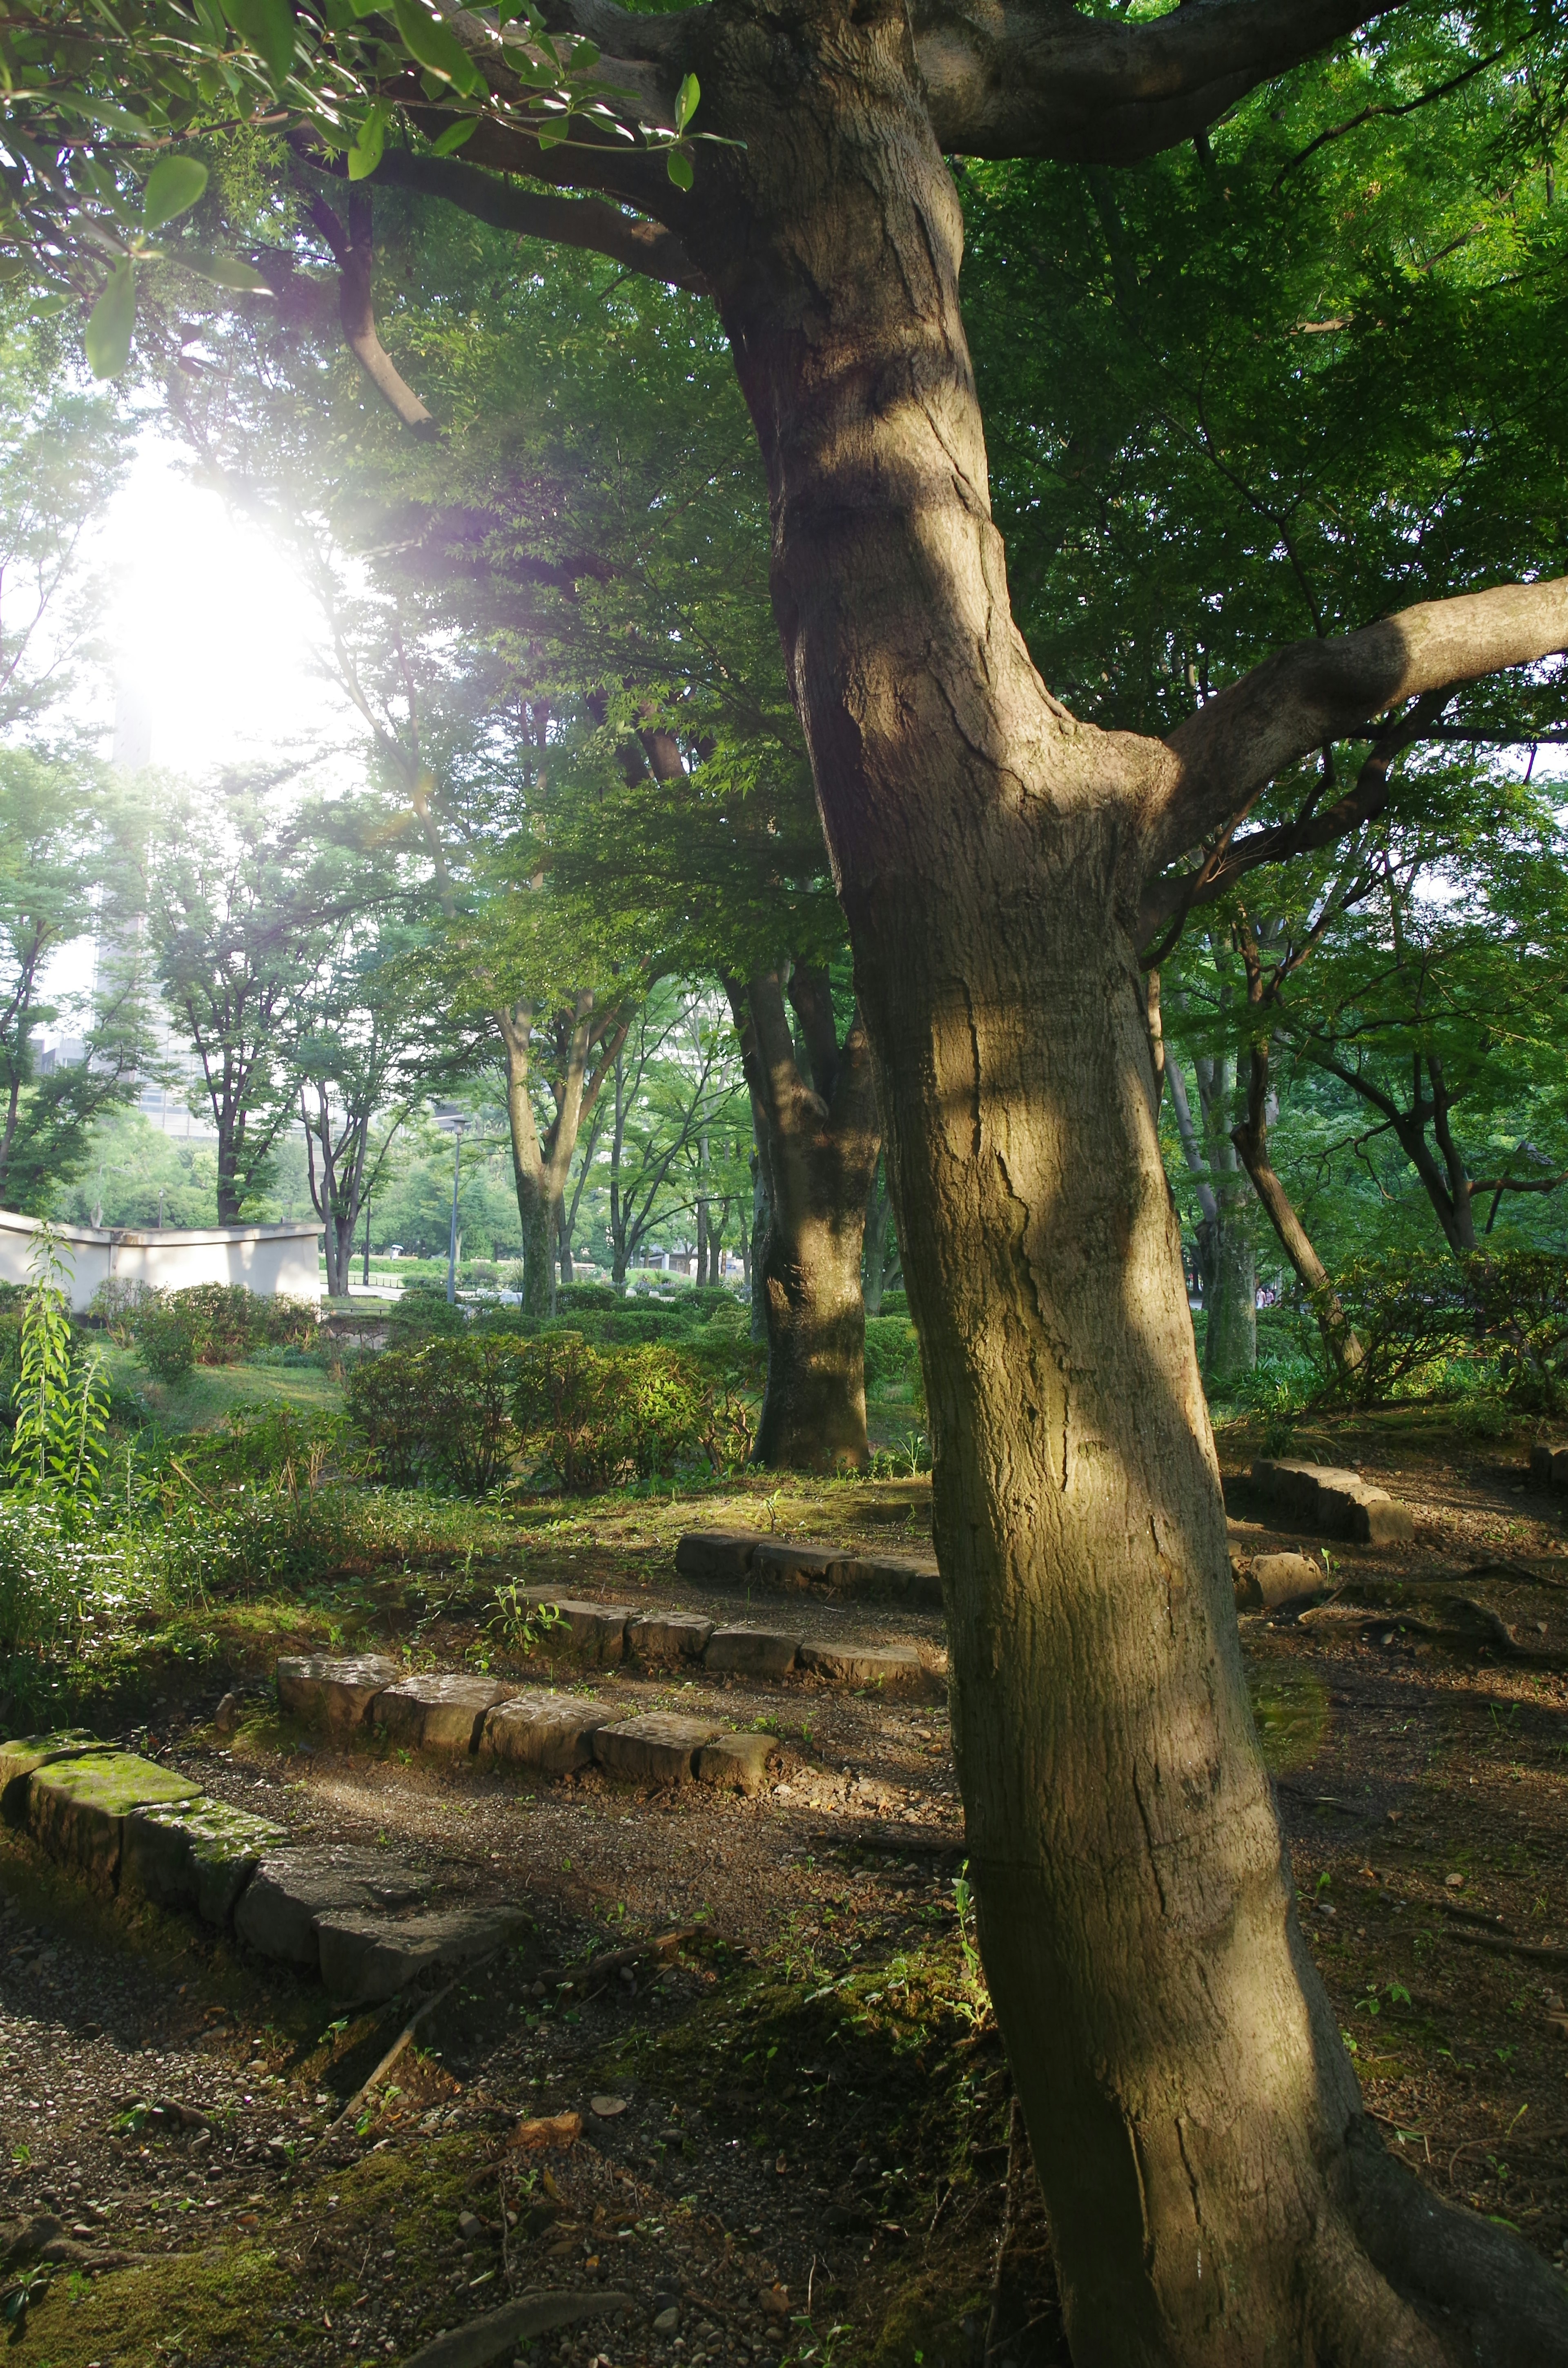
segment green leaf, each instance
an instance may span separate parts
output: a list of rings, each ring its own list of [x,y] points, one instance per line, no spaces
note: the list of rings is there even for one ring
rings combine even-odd
[[[273,291],[266,279],[251,267],[237,258],[192,248],[176,248],[168,258],[216,285],[239,291],[271,295]]]
[[[468,140],[478,127],[478,117],[466,117],[455,121],[432,142],[434,154],[444,156],[451,154]]]
[[[351,181],[358,181],[373,174],[381,159],[390,110],[379,103],[370,109],[360,128],[357,142],[347,154],[348,175]]]
[[[225,12],[246,42],[267,63],[276,85],[284,79],[292,65],[295,45],[295,18],[288,0],[224,0]]]
[[[190,210],[203,195],[209,180],[208,167],[191,156],[171,155],[160,159],[150,172],[144,189],[142,216],[143,228],[151,233]]]
[[[393,0],[393,13],[400,39],[414,59],[430,73],[471,96],[482,92],[485,86],[472,59],[447,26],[431,16],[419,0]]]
[[[136,313],[134,267],[128,259],[116,268],[92,310],[85,334],[85,350],[89,367],[97,379],[109,379],[121,373],[129,362]]]
[[[685,150],[671,147],[666,155],[666,168],[669,180],[676,187],[688,191],[693,186],[694,173],[692,159]]]
[[[537,119],[534,125],[538,145],[542,152],[562,143],[568,136],[570,126],[570,116],[563,114]]]
[[[700,87],[697,74],[687,72],[681,84],[676,97],[675,115],[676,133],[683,133],[695,113],[700,99]]]

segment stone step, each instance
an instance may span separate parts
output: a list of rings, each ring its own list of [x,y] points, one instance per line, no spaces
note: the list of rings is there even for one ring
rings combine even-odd
[[[676,1544],[676,1574],[695,1584],[732,1589],[750,1584],[781,1591],[842,1595],[939,1610],[943,1601],[939,1571],[933,1553],[886,1554],[861,1548],[787,1539],[765,1532],[694,1531],[684,1534]]]
[[[1377,1485],[1365,1482],[1355,1469],[1320,1465],[1288,1459],[1255,1459],[1249,1470],[1253,1485],[1267,1500],[1302,1524],[1330,1534],[1375,1545],[1414,1543],[1414,1522],[1410,1508]]]
[[[593,1761],[633,1781],[663,1784],[696,1782],[754,1792],[759,1789],[774,1741],[767,1735],[740,1738],[725,1736],[720,1721],[654,1713],[630,1718],[575,1696],[519,1690],[460,1675],[430,1673],[409,1676],[374,1698],[370,1727],[399,1738],[404,1748],[443,1754],[470,1750],[484,1760],[525,1766],[547,1774],[566,1774]],[[307,1718],[320,1702],[322,1718],[330,1722],[339,1682],[335,1663],[328,1656],[290,1657],[278,1663],[278,1700]],[[749,1651],[789,1653],[791,1665],[801,1640],[776,1638],[766,1631],[722,1631],[736,1642],[737,1668]],[[708,1751],[707,1746],[745,1742],[744,1750]],[[380,1706],[390,1700],[395,1706],[393,1717],[383,1722]]]
[[[719,1624],[690,1614],[664,1611],[651,1615],[564,1598],[547,1588],[518,1589],[517,1599],[542,1612],[560,1612],[571,1632],[559,1639],[562,1648],[577,1649],[598,1666],[615,1665],[629,1657],[653,1666],[691,1662],[709,1669],[776,1681],[803,1668],[834,1685],[919,1684],[926,1674],[917,1648],[908,1645],[887,1646],[813,1642],[798,1630],[770,1630],[754,1622]],[[541,1638],[547,1649],[556,1639],[548,1626]]]
[[[193,1908],[212,1925],[228,1925],[260,1956],[319,1975],[335,2003],[380,2004],[428,1968],[458,1965],[501,1944],[523,1926],[521,1912],[502,1903],[430,1901],[428,1881],[376,1850],[292,1844],[286,1829],[204,1795],[189,1779],[77,1730],[0,1743],[0,1793],[9,1822],[25,1827],[40,1849],[100,1888],[121,1888],[169,1908]],[[359,1663],[346,1672],[324,1656],[317,1656],[307,1687],[323,1715],[341,1726],[345,1703],[354,1704]]]
[[[1568,1490],[1568,1446],[1556,1446],[1539,1440],[1531,1448],[1529,1464],[1530,1476],[1537,1484],[1560,1491]]]

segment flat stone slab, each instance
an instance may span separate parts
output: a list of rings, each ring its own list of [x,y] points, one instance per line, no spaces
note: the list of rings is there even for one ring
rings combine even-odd
[[[721,1586],[744,1580],[749,1572],[754,1551],[766,1534],[753,1531],[694,1531],[684,1534],[677,1543],[675,1565],[678,1575],[699,1582]]]
[[[768,1537],[760,1538],[752,1556],[751,1574],[759,1583],[791,1591],[817,1588],[826,1591],[832,1588],[835,1567],[846,1560],[844,1548]]]
[[[722,1736],[700,1748],[697,1755],[696,1772],[699,1782],[720,1788],[734,1789],[751,1796],[762,1789],[769,1764],[778,1750],[776,1739],[768,1734],[749,1732]]]
[[[599,1762],[616,1773],[633,1780],[656,1784],[678,1784],[691,1780],[698,1751],[722,1732],[718,1721],[657,1712],[599,1727],[594,1737],[594,1753]]]
[[[242,1895],[234,1917],[235,1932],[259,1953],[274,1960],[315,1970],[320,1963],[318,1919],[358,1912],[386,1913],[420,1905],[427,1886],[421,1877],[374,1850],[346,1845],[320,1845],[284,1849],[267,1856]]]
[[[156,1904],[170,1907],[195,1907],[206,1922],[225,1925],[265,1855],[286,1846],[289,1837],[284,1828],[217,1801],[200,1798],[192,1804],[170,1804],[134,1810],[124,1819],[120,1864],[120,1887],[137,1889]]]
[[[503,1907],[428,1911],[395,1918],[363,1909],[324,1913],[316,1919],[320,1968],[324,1987],[335,2004],[373,2005],[391,1998],[426,1970],[459,1965],[500,1946],[522,1928],[524,1919],[519,1911]]]
[[[697,1615],[679,1613],[651,1614],[632,1620],[626,1632],[627,1650],[636,1657],[652,1663],[700,1658],[716,1624]]]
[[[277,1664],[277,1686],[281,1710],[340,1730],[362,1727],[377,1695],[402,1678],[401,1665],[382,1656],[309,1656],[281,1657]]]
[[[1251,1465],[1251,1479],[1270,1500],[1302,1523],[1331,1534],[1377,1545],[1414,1542],[1414,1522],[1409,1508],[1380,1486],[1365,1481],[1351,1468],[1322,1466],[1290,1460],[1256,1459]]]
[[[703,1667],[709,1670],[772,1678],[783,1677],[794,1668],[801,1642],[799,1635],[740,1625],[715,1629],[703,1656]]]
[[[630,1607],[608,1605],[573,1599],[547,1589],[524,1589],[522,1598],[556,1613],[561,1624],[540,1640],[547,1653],[552,1645],[590,1658],[601,1665],[618,1663],[625,1656],[627,1626],[637,1616]]]
[[[523,1693],[512,1697],[488,1712],[479,1748],[481,1759],[510,1762],[552,1773],[570,1772],[593,1759],[595,1733],[616,1719],[615,1712],[568,1695]]]
[[[371,1725],[394,1743],[415,1749],[469,1753],[476,1748],[486,1713],[514,1690],[482,1677],[460,1674],[419,1674],[387,1688],[375,1695],[371,1706]]]
[[[842,1590],[865,1599],[892,1600],[915,1608],[939,1610],[943,1608],[942,1581],[934,1553],[908,1555],[858,1555],[835,1566],[835,1586]]]
[[[1322,1594],[1330,1584],[1322,1565],[1299,1553],[1283,1553],[1253,1556],[1249,1567],[1238,1572],[1233,1584],[1238,1609],[1274,1610],[1286,1603]]]
[[[197,1782],[156,1763],[122,1751],[101,1750],[87,1756],[49,1762],[33,1772],[28,1786],[28,1829],[47,1853],[62,1862],[74,1865],[94,1881],[111,1885],[119,1874],[124,1820],[131,1811],[159,1804],[191,1801],[200,1796]]]
[[[935,1609],[942,1607],[941,1579],[934,1554],[927,1550],[901,1554],[780,1538],[770,1533],[693,1531],[680,1538],[676,1559],[677,1573],[698,1583],[727,1588],[746,1581],[788,1593],[843,1593]]]
[[[918,1683],[926,1674],[917,1650],[905,1646],[880,1647],[865,1645],[807,1640],[800,1648],[800,1666],[832,1683],[851,1686]]]
[[[91,1753],[100,1753],[111,1748],[86,1730],[62,1730],[52,1733],[8,1739],[0,1743],[0,1813],[10,1825],[18,1826],[26,1823],[28,1780],[38,1769],[58,1761],[78,1759]]]

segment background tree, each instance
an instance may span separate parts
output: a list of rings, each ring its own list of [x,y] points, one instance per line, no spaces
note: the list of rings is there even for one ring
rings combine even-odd
[[[148,908],[152,956],[171,1017],[195,1053],[199,1076],[191,1102],[209,1110],[217,1136],[216,1222],[233,1225],[266,1190],[274,1147],[298,1105],[300,1043],[309,1021],[310,1003],[352,908],[348,858],[322,841],[314,814],[278,821],[269,814],[258,783],[232,779],[217,786],[186,791],[169,809],[150,865]]]

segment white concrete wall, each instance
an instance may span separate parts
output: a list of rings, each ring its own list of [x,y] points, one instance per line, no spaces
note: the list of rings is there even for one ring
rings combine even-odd
[[[110,1276],[175,1290],[206,1282],[242,1283],[260,1296],[283,1295],[319,1303],[322,1288],[319,1268],[321,1227],[316,1224],[190,1230],[132,1230],[56,1225],[53,1230],[64,1259],[72,1265],[71,1300],[74,1311],[85,1312],[99,1284]],[[0,1210],[0,1281],[28,1284],[32,1279],[31,1261],[38,1220]]]

